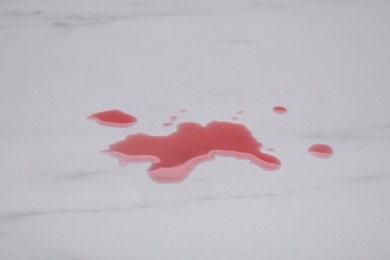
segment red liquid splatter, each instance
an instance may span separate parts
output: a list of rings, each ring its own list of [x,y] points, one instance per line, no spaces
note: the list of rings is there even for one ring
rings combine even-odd
[[[187,110],[183,108],[183,109],[180,110],[179,113],[186,113],[187,111]]]
[[[285,107],[279,106],[275,106],[273,109],[274,112],[279,114],[283,114],[287,112],[287,109]]]
[[[311,155],[321,158],[328,158],[332,156],[333,154],[333,150],[329,145],[323,144],[317,144],[310,146],[308,150]]]
[[[135,124],[137,121],[137,119],[131,115],[127,114],[124,113],[118,110],[109,110],[111,111],[106,111],[94,114],[88,117],[88,119],[92,119],[96,121],[98,123],[105,126],[118,127],[128,127]]]
[[[196,165],[206,161],[212,160],[216,155],[221,156],[229,156],[238,159],[247,159],[265,170],[277,170],[281,165],[279,160],[271,155],[260,153],[261,144],[254,139],[248,129],[242,125],[226,122],[211,122],[205,126],[195,123],[182,123],[177,126],[177,131],[171,135],[165,136],[152,136],[140,133],[138,134],[130,135],[124,140],[111,145],[108,151],[104,151],[119,159],[121,165],[125,165],[130,162],[149,162],[153,163],[148,170],[149,176],[155,181],[164,183],[175,182],[179,182],[185,179]]]

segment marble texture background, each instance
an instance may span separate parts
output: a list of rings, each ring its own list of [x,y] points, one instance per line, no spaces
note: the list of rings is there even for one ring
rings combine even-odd
[[[101,259],[318,259],[390,259],[390,104],[390,2],[386,0],[117,0],[110,1],[0,0],[0,170],[0,259],[74,260]],[[163,185],[153,182],[145,173],[150,164],[144,163],[119,167],[116,160],[98,152],[129,134],[141,132],[163,136],[175,131],[175,127],[162,127],[163,123],[183,108],[189,111],[180,115],[178,122],[196,121],[203,124],[216,120],[229,120],[239,110],[244,111],[238,122],[246,125],[260,142],[282,161],[282,168],[275,172],[267,172],[246,161],[223,158],[199,165],[184,183]],[[120,109],[138,117],[140,123],[128,129],[104,128],[85,118],[91,114],[108,109]],[[325,160],[309,156],[306,148],[315,143],[327,143],[335,149],[334,157]],[[287,106],[288,113],[280,116],[271,111],[274,105]]]

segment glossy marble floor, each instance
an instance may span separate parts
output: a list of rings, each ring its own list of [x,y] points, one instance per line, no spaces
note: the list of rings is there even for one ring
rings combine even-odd
[[[118,0],[113,1],[0,0],[0,259],[68,260],[133,259],[145,260],[206,259],[322,260],[329,259],[390,260],[390,2],[386,0]],[[177,122],[194,122],[231,121],[238,111],[243,111],[234,122],[245,125],[263,146],[263,151],[280,159],[282,166],[278,171],[268,172],[247,161],[223,157],[201,164],[181,183],[159,184],[147,176],[148,163],[138,163],[120,167],[115,159],[99,152],[130,134],[167,135],[175,131]],[[137,117],[139,122],[129,129],[104,127],[86,119],[92,113],[118,108]],[[306,150],[315,143],[329,144],[335,151],[330,159],[313,158]],[[283,115],[272,112],[273,106],[285,106],[288,111]],[[173,115],[179,115],[174,126],[162,126]]]

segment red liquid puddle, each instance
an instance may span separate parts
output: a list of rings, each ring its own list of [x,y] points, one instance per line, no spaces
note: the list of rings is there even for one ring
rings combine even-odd
[[[310,146],[308,150],[311,155],[321,158],[328,158],[332,156],[333,154],[333,150],[329,145],[323,144],[317,144]]]
[[[149,162],[153,163],[148,170],[149,176],[154,180],[162,183],[179,182],[185,179],[196,165],[206,161],[212,160],[216,155],[221,156],[229,156],[238,159],[248,159],[263,169],[271,171],[280,168],[280,160],[271,155],[260,153],[261,144],[252,137],[251,133],[245,126],[227,122],[211,122],[205,126],[195,123],[182,123],[177,126],[177,131],[171,135],[165,136],[152,136],[141,133],[130,135],[124,140],[111,145],[108,151],[104,151],[119,159],[121,165],[125,165],[130,162]]]
[[[287,109],[285,107],[279,106],[275,106],[273,109],[274,112],[279,114],[283,114],[287,112]]]
[[[135,124],[137,122],[137,118],[133,117],[132,115],[126,114],[118,110],[109,110],[111,111],[106,111],[94,114],[88,117],[88,119],[92,119],[96,121],[98,123],[105,126],[118,127],[128,127]]]

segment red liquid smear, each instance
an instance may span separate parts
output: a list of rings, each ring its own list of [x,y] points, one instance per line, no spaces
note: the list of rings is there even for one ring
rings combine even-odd
[[[98,123],[105,126],[118,127],[128,127],[133,125],[137,122],[137,118],[133,117],[132,115],[126,114],[118,110],[109,110],[111,111],[106,111],[94,114],[88,117],[88,119],[92,119],[96,121]]]
[[[329,145],[323,144],[317,144],[310,146],[308,150],[311,155],[321,158],[328,158],[332,156],[333,154],[333,150]]]
[[[111,145],[108,151],[104,151],[119,159],[121,165],[125,165],[130,162],[149,162],[153,163],[148,170],[148,174],[153,180],[163,183],[179,182],[185,179],[196,165],[206,161],[212,160],[216,155],[221,156],[229,156],[238,159],[247,159],[262,168],[270,171],[279,169],[281,165],[279,159],[271,155],[260,153],[261,144],[254,139],[248,129],[242,125],[226,122],[211,122],[205,126],[195,123],[182,123],[177,126],[177,131],[171,135],[165,136],[152,136],[141,133],[130,135],[124,140]]]
[[[279,114],[283,114],[287,112],[287,109],[285,107],[279,106],[275,106],[273,109],[274,112]]]

